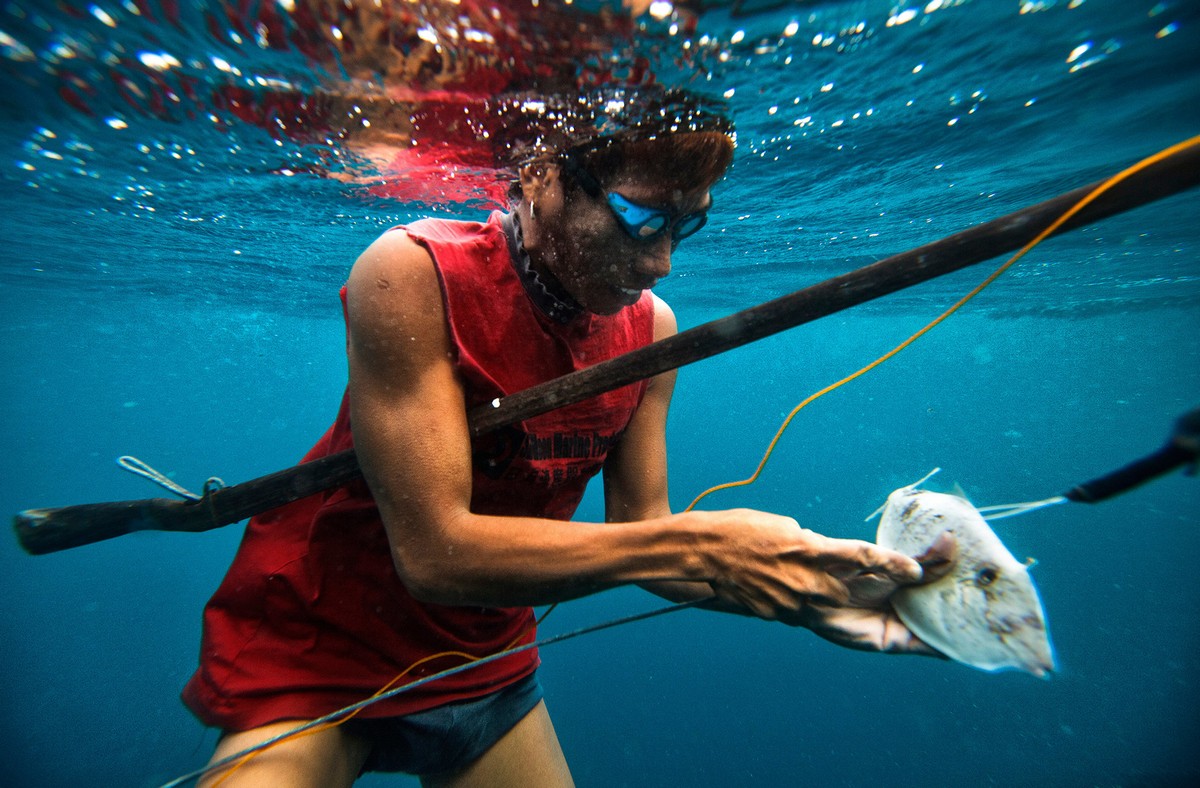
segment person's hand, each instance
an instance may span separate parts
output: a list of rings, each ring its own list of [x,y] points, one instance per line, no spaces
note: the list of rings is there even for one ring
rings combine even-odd
[[[809,628],[822,637],[846,647],[868,650],[937,654],[902,625],[890,603],[890,597],[899,587],[932,581],[951,570],[956,547],[951,537],[940,538],[926,554],[915,559],[866,541],[829,538],[800,527],[793,519],[749,510],[712,513],[726,521],[718,525],[725,536],[716,580],[710,581],[715,597],[712,607]]]
[[[946,658],[941,653],[919,639],[900,619],[890,602],[890,597],[900,585],[922,584],[934,581],[947,574],[953,567],[957,549],[954,538],[944,532],[925,553],[915,559],[922,566],[922,577],[915,583],[896,583],[890,578],[866,575],[848,578],[846,582],[855,589],[854,604],[840,606],[815,603],[806,608],[803,625],[824,639],[848,648],[889,653],[911,653]]]

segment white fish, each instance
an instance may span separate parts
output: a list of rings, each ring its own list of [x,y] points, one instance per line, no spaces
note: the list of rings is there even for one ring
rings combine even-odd
[[[891,599],[900,618],[920,639],[959,662],[988,671],[1018,668],[1041,678],[1056,668],[1042,605],[1026,566],[1014,558],[974,506],[961,497],[917,489],[924,480],[891,492],[884,506],[876,537],[878,545],[915,557],[925,553],[943,533],[949,533],[957,542],[957,555],[951,573],[930,583],[901,589]]]

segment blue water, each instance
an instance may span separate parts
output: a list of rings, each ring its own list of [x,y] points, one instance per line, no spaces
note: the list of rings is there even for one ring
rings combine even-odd
[[[181,25],[170,25],[158,3],[54,4],[12,0],[0,7],[0,191],[3,408],[7,450],[0,457],[0,511],[157,496],[158,491],[112,464],[122,453],[139,456],[195,490],[212,474],[238,483],[294,463],[331,421],[346,378],[338,289],[357,253],[385,227],[428,212],[478,217],[480,200],[383,200],[357,185],[304,171],[342,153],[339,139],[296,141],[223,116],[203,88],[218,83],[209,56],[312,87],[330,76],[301,57],[219,39],[195,21],[219,5],[183,4]],[[931,660],[855,653],[776,624],[688,611],[546,648],[542,676],[561,741],[579,785],[979,785],[1132,786],[1194,784],[1200,719],[1200,482],[1177,473],[1102,505],[1069,504],[996,524],[1016,557],[1032,556],[1061,670],[1047,682]],[[701,15],[694,41],[709,36],[702,57],[681,58],[683,37],[654,24],[623,50],[649,53],[661,78],[728,95],[739,127],[739,153],[704,234],[682,245],[662,293],[687,328],[1090,182],[1200,131],[1200,4],[1193,2],[968,2],[905,6],[864,0],[730,14],[729,3]],[[802,411],[757,485],[709,499],[705,505],[769,508],[828,535],[871,539],[867,516],[889,492],[939,466],[980,505],[1044,498],[1158,448],[1178,415],[1200,404],[1200,242],[1195,193],[1186,193],[1045,243],[958,314],[893,360]],[[239,526],[199,535],[144,533],[49,556],[27,557],[11,538],[0,543],[0,733],[2,786],[156,786],[205,762],[215,741],[176,700],[196,661],[201,609],[237,549]],[[863,366],[922,326],[986,275],[986,264],[684,369],[670,424],[672,500],[681,508],[702,488],[749,474],[785,413],[807,395]],[[115,87],[121,76],[148,87],[146,72],[108,62],[111,50],[172,52],[200,88],[159,112],[134,108]],[[656,606],[655,599],[628,589],[564,605],[544,625],[546,636]],[[72,74],[87,76],[86,112],[57,92]],[[591,490],[578,518],[599,519],[602,505]],[[404,778],[369,777],[364,785],[413,785]]]

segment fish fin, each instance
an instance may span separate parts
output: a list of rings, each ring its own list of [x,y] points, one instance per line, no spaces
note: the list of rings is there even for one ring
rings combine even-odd
[[[970,499],[959,483],[956,482],[950,492],[950,494],[963,500],[970,503]]]
[[[1038,563],[1036,559],[1032,557],[1027,557],[1024,564],[1027,569],[1031,569],[1035,567]]]
[[[914,489],[920,487],[922,484],[935,475],[940,472],[941,468],[940,467],[936,467],[915,483],[908,485],[908,488]]]
[[[929,481],[930,477],[943,469],[936,468],[920,478],[920,480],[915,481],[906,487],[900,489],[915,489],[923,485],[927,481]],[[864,523],[869,522],[874,518],[882,513],[888,506],[888,500],[884,499],[883,504],[877,509],[869,515],[863,518]]]

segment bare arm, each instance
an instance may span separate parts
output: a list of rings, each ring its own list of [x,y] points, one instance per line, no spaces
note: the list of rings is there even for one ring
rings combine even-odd
[[[642,404],[615,450],[611,453],[605,467],[606,517],[611,523],[663,516],[669,513],[665,432],[667,416],[676,376],[672,371],[651,380]],[[839,578],[851,593],[850,606],[809,604],[791,623],[799,623],[838,645],[860,649],[937,654],[917,639],[899,620],[887,599],[896,586],[894,579],[883,573],[864,571],[862,565],[828,563],[825,569]],[[709,609],[745,614],[751,611],[730,594],[715,595],[714,586],[704,582],[661,581],[641,584],[648,590],[676,602],[710,598]],[[949,569],[954,545],[945,543],[920,558],[928,572],[926,580],[935,579]],[[665,302],[656,299],[655,341],[665,338],[677,332],[675,317]],[[810,532],[803,532],[807,540],[845,545],[846,540],[828,540]]]
[[[677,374],[671,370],[650,380],[642,403],[618,444],[610,454],[604,468],[604,483],[607,522],[628,522],[670,515],[667,474],[666,422]],[[647,590],[676,602],[713,597],[714,591],[707,583],[662,581],[642,584]],[[677,324],[673,312],[665,302],[655,297],[654,341],[659,341],[677,333]]]
[[[793,519],[749,510],[671,514],[665,508],[665,463],[658,438],[639,424],[661,423],[669,398],[669,376],[656,380],[632,428],[632,439],[618,451],[626,458],[659,452],[646,485],[631,484],[629,475],[647,467],[634,462],[610,477],[620,489],[609,519],[638,518],[627,522],[586,523],[474,514],[469,509],[471,486],[470,445],[463,390],[455,372],[436,273],[427,252],[400,231],[385,234],[361,255],[348,281],[350,396],[357,457],[381,511],[399,577],[418,598],[439,603],[502,606],[541,604],[569,599],[618,585],[662,581],[701,582],[713,587],[723,606],[767,618],[802,624],[816,603],[837,607],[854,602],[854,587],[845,578],[864,574],[894,584],[917,581],[922,571],[911,559],[864,542],[830,539],[799,528]]]

